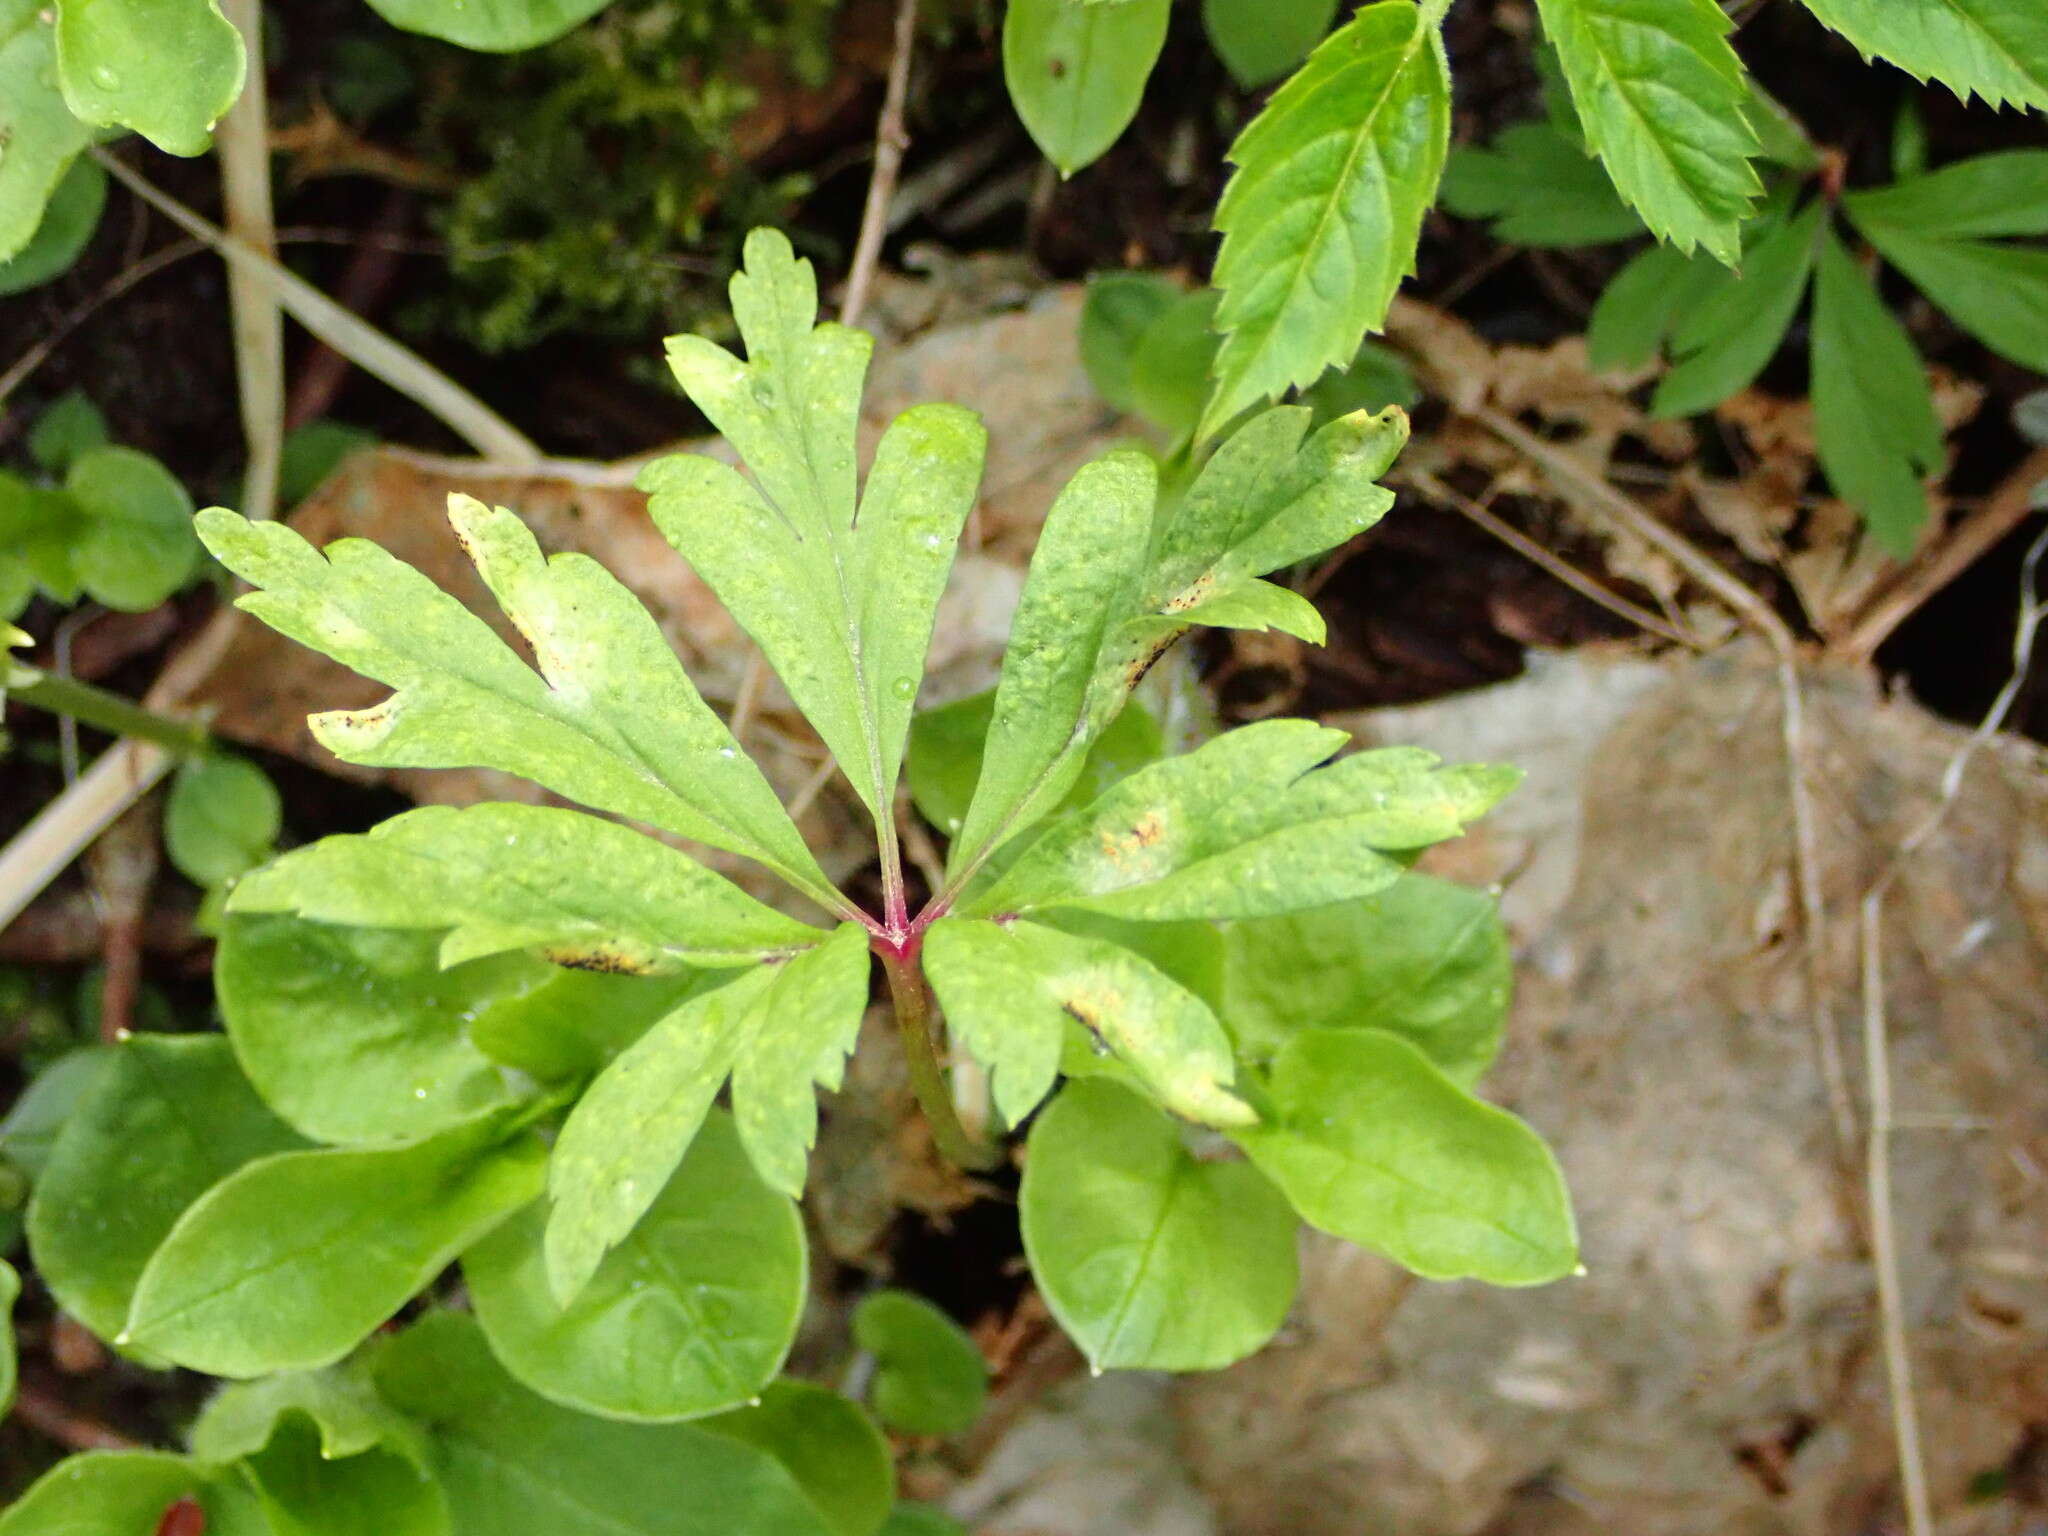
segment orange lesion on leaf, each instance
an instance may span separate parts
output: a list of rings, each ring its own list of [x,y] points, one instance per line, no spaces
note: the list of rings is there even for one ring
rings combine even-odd
[[[1100,845],[1103,856],[1112,863],[1121,866],[1142,851],[1159,843],[1168,830],[1165,814],[1155,808],[1138,818],[1127,830],[1121,833],[1106,829],[1100,835]]]

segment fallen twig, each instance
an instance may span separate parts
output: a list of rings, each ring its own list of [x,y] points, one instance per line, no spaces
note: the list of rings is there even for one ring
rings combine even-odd
[[[845,325],[857,325],[866,305],[888,229],[889,212],[908,140],[904,119],[910,64],[914,50],[918,0],[898,0],[892,56],[877,128],[873,166],[860,229],[845,289],[840,318]]]

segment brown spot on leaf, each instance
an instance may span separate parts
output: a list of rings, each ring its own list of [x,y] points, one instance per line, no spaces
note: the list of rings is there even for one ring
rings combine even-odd
[[[206,1514],[200,1504],[189,1498],[181,1498],[167,1509],[156,1528],[155,1536],[203,1536],[207,1528]]]
[[[583,946],[556,946],[542,950],[544,958],[553,963],[567,968],[611,974],[645,975],[654,973],[655,967],[641,954],[627,951],[623,946],[615,944],[598,944]]]

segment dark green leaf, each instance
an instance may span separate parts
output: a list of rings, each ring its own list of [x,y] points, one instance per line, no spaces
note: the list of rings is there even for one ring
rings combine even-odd
[[[1135,116],[1148,79],[1165,41],[1171,0],[1124,0],[1112,5],[1077,5],[1068,0],[1011,0],[1005,15],[1003,41],[1004,74],[1012,102],[1034,141],[1065,177],[1095,160],[1115,142]]]
[[[967,1528],[935,1505],[903,1502],[896,1505],[877,1536],[971,1536]]]
[[[318,1428],[301,1414],[290,1414],[279,1423],[270,1441],[241,1464],[274,1531],[296,1536],[451,1536],[451,1518],[444,1493],[425,1466],[390,1450],[374,1448],[338,1458],[324,1448]]]
[[[1271,83],[1299,64],[1328,32],[1338,10],[1338,0],[1204,0],[1202,16],[1210,41],[1240,85],[1250,90]]]
[[[639,977],[555,968],[527,990],[486,1002],[469,1025],[470,1042],[492,1059],[549,1083],[592,1076],[690,997],[722,979],[716,972],[687,972],[671,977]]]
[[[282,506],[293,506],[313,493],[351,455],[376,445],[378,438],[371,431],[320,418],[294,428],[286,434],[282,447],[279,470],[278,497]]]
[[[17,1383],[17,1353],[12,1321],[13,1307],[20,1294],[21,1284],[19,1275],[11,1264],[0,1259],[0,1334],[5,1334],[0,1339],[0,1413],[4,1413],[12,1406]]]
[[[1761,373],[1781,343],[1805,295],[1828,211],[1818,200],[1800,216],[1765,233],[1745,255],[1740,274],[1716,286],[1710,295],[1677,318],[1672,343],[1675,366],[1659,383],[1653,401],[1654,413],[1671,418],[1709,409],[1743,389]]]
[[[0,1154],[34,1180],[41,1178],[52,1154],[57,1137],[79,1104],[83,1102],[118,1053],[114,1047],[93,1046],[67,1051],[37,1072],[0,1123]]]
[[[1803,0],[1807,7],[1825,24],[1846,36],[1866,57],[1881,57],[1922,80],[1938,80],[1966,101],[1972,93],[1994,106],[2013,104],[2048,110],[2048,13],[2032,0]]]
[[[1873,244],[1944,312],[1995,352],[2035,372],[2048,372],[2048,249],[1924,236],[1882,224],[1872,224],[1865,229]]]
[[[1888,186],[1854,192],[1844,198],[1844,207],[1860,229],[1875,239],[1881,227],[1945,241],[2048,234],[2048,149],[2018,149],[1973,157],[1925,174],[1908,176]]]
[[[96,229],[105,202],[106,174],[95,160],[83,155],[74,158],[50,197],[32,237],[22,249],[0,263],[0,297],[26,291],[57,278],[74,264]]]
[[[1357,411],[1382,415],[1389,406],[1411,407],[1422,398],[1422,392],[1405,357],[1374,342],[1365,342],[1349,365],[1329,371],[1300,394],[1300,403],[1311,408],[1316,428]]]
[[[104,416],[84,392],[74,389],[61,396],[42,412],[28,436],[27,445],[31,458],[49,474],[62,476],[81,455],[110,441],[110,432]]]
[[[233,881],[269,856],[282,827],[282,804],[275,786],[260,768],[243,758],[213,753],[187,761],[176,774],[166,807],[164,832],[166,853],[181,873],[201,887],[221,886]]]
[[[204,1536],[274,1536],[246,1493],[188,1458],[151,1451],[93,1451],[61,1461],[0,1514],[0,1536],[153,1536],[169,1509],[182,1500],[192,1500],[204,1516]]]
[[[1209,377],[1221,344],[1212,327],[1220,297],[1214,290],[1206,289],[1181,295],[1141,334],[1131,363],[1130,382],[1134,411],[1168,431],[1179,442],[1193,435],[1209,391]]]
[[[8,148],[0,158],[0,261],[12,258],[28,246],[43,222],[49,200],[75,158],[89,143],[89,130],[68,109],[58,88],[52,11],[39,0],[0,0],[0,139]]]
[[[871,1419],[855,1403],[827,1389],[799,1381],[785,1380],[768,1384],[753,1405],[704,1421],[701,1428],[759,1448],[782,1464],[838,1536],[875,1536],[890,1512],[895,1492],[895,1471],[888,1443]]]
[[[158,461],[129,447],[103,446],[82,453],[69,465],[64,486],[87,520],[71,553],[79,581],[88,595],[110,607],[137,612],[156,606],[185,584],[195,570],[199,549],[192,533],[192,501],[178,480]]]
[[[1580,143],[1545,121],[1507,127],[1485,148],[1462,146],[1452,151],[1445,168],[1439,199],[1443,207],[1461,218],[1494,220],[1491,233],[1499,241],[1542,248],[1566,248],[1631,239],[1645,232],[1643,220],[1620,199],[1609,176]]]
[[[1635,256],[1611,279],[1590,316],[1586,338],[1589,363],[1598,370],[1633,370],[1652,364],[1679,318],[1708,296],[1735,279],[1705,256],[1687,257],[1668,245],[1654,244]]]
[[[1151,324],[1183,297],[1180,289],[1158,274],[1141,272],[1106,272],[1090,277],[1079,326],[1079,346],[1083,366],[1096,392],[1117,411],[1133,414],[1138,408],[1131,381],[1132,365],[1140,340]]]
[[[1204,1370],[1225,1366],[1263,1347],[1283,1321],[1297,1286],[1296,1219],[1270,1181],[1242,1162],[1204,1162],[1188,1154],[1177,1128],[1144,1100],[1106,1081],[1071,1082],[1033,1126],[1020,1199],[1024,1241],[1035,1278],[1052,1311],[1096,1368]]]
[[[854,1311],[852,1329],[855,1345],[875,1357],[877,1367],[869,1393],[877,1414],[894,1429],[914,1435],[940,1436],[964,1433],[979,1419],[987,1397],[989,1369],[978,1347],[959,1325],[928,1301],[902,1290],[883,1290],[866,1295]]]

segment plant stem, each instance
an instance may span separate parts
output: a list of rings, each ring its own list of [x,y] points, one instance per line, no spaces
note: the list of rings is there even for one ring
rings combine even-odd
[[[211,735],[202,724],[163,715],[136,704],[116,694],[70,678],[38,671],[33,682],[9,690],[7,698],[69,717],[116,736],[133,737],[153,743],[181,756],[197,755],[212,749]]]
[[[891,944],[879,943],[874,948],[885,970],[914,1090],[940,1153],[957,1165],[968,1170],[988,1170],[1001,1160],[998,1150],[980,1142],[967,1131],[956,1114],[948,1079],[937,1057],[932,1000],[915,953],[904,953]]]

